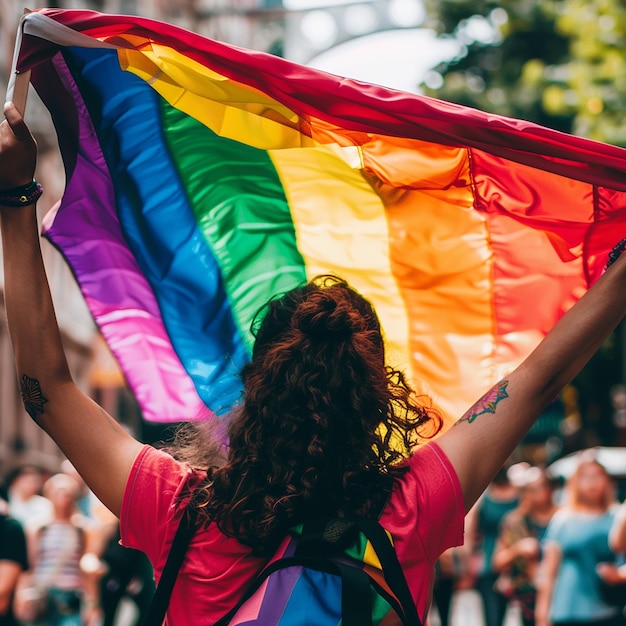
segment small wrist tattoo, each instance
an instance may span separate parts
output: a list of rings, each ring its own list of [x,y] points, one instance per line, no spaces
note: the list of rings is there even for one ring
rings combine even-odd
[[[26,411],[33,420],[37,421],[37,417],[44,413],[44,404],[48,402],[42,392],[39,381],[26,375],[23,375],[20,384],[20,394]]]

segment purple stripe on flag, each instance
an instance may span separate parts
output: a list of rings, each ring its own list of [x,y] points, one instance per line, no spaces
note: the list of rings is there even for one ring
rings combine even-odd
[[[200,399],[191,380],[171,346],[154,294],[127,246],[116,215],[113,184],[92,123],[81,95],[61,55],[57,54],[53,60],[53,68],[48,63],[34,69],[33,82],[45,103],[49,106],[58,129],[68,182],[60,207],[45,217],[44,228],[46,236],[64,255],[75,272],[77,279],[94,318],[116,357],[122,362],[131,362],[135,365],[127,374],[129,384],[142,407],[159,407],[157,415],[147,408],[144,413],[146,420],[168,422],[210,417],[212,414]],[[55,91],[55,96],[45,97]],[[71,238],[62,233],[72,233]],[[63,90],[62,98],[57,90]]]

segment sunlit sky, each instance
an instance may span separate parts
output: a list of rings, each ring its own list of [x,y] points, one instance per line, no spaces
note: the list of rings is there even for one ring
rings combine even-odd
[[[377,33],[351,41],[324,52],[313,59],[309,64],[315,68],[335,74],[410,92],[415,92],[429,70],[439,62],[454,55],[459,45],[450,39],[438,41],[434,32],[426,29],[410,29]]]

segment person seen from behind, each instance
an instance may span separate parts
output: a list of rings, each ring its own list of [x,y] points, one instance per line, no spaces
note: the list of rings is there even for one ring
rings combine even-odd
[[[341,279],[320,277],[271,300],[257,328],[251,361],[242,371],[243,399],[229,419],[227,460],[222,467],[211,466],[207,459],[210,446],[195,435],[186,451],[191,465],[137,441],[73,383],[64,356],[40,252],[34,191],[22,205],[11,200],[18,189],[32,190],[37,148],[17,108],[8,104],[0,130],[0,208],[5,276],[5,301],[19,379],[27,412],[58,444],[99,499],[120,518],[122,543],[147,553],[159,579],[176,529],[188,506],[196,510],[199,522],[174,586],[167,614],[168,626],[213,623],[236,604],[246,587],[281,545],[289,528],[308,518],[329,515],[341,517],[362,516],[378,519],[391,536],[421,620],[427,616],[434,565],[441,552],[462,542],[464,517],[543,409],[588,360],[626,313],[626,259],[620,258],[556,326],[525,361],[478,400],[459,420],[436,440],[416,446],[418,439],[430,439],[441,429],[441,417],[410,388],[403,374],[387,364],[380,324],[371,304]],[[306,617],[307,606],[298,609]]]

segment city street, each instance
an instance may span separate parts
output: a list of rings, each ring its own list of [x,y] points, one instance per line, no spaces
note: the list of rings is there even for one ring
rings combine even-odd
[[[467,590],[457,592],[453,599],[451,622],[450,626],[483,626],[482,611],[480,604],[480,599],[477,593],[471,590]],[[136,612],[133,604],[129,602],[125,602],[120,606],[119,617],[115,626],[129,626],[134,623]],[[508,611],[505,621],[504,626],[520,626],[521,623],[517,611],[513,608]],[[428,626],[440,626],[440,622],[436,610],[432,610]]]
[[[454,593],[451,615],[450,626],[484,626],[479,595],[474,590],[465,590]],[[510,608],[507,613],[504,626],[520,626],[521,622],[516,608]],[[435,608],[431,613],[430,622],[428,626],[440,626],[440,622]]]

